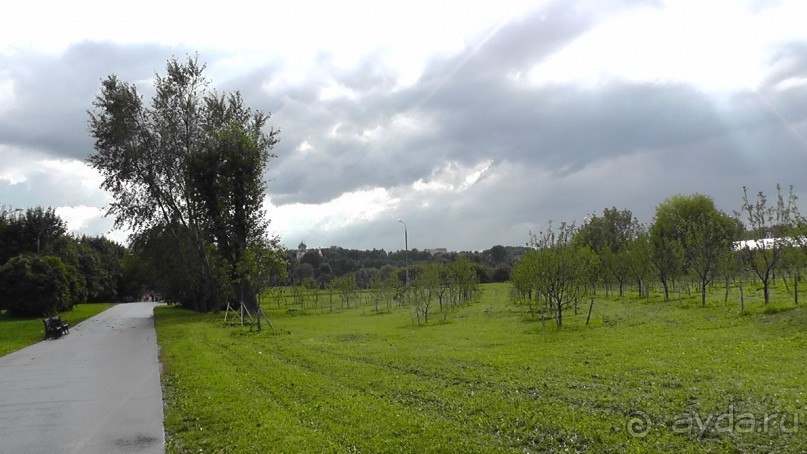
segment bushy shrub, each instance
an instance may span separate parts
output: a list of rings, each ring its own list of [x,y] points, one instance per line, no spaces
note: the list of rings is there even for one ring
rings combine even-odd
[[[510,280],[511,267],[508,265],[498,265],[494,270],[492,276],[492,281],[499,283],[506,282]]]
[[[8,310],[8,314],[13,317],[37,317],[71,309],[73,304],[70,288],[70,282],[66,267],[60,258],[52,256],[44,257],[24,255],[11,258],[0,270],[0,288],[3,294],[2,307]]]

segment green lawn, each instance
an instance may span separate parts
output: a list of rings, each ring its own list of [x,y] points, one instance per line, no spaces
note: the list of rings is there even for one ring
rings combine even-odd
[[[506,285],[487,285],[480,301],[449,314],[447,322],[414,327],[407,307],[376,315],[368,305],[336,312],[312,309],[294,311],[264,303],[276,331],[256,332],[223,324],[224,315],[197,314],[168,306],[155,310],[164,371],[165,421],[168,452],[661,452],[807,452],[807,416],[804,393],[807,380],[807,311],[782,297],[763,308],[760,291],[746,294],[746,312],[740,315],[738,300],[723,304],[719,289],[704,309],[695,294],[677,303],[597,296],[590,326],[585,326],[585,310],[566,316],[563,330],[531,319],[524,308],[511,304]]]
[[[44,329],[42,318],[13,319],[3,316],[0,316],[0,356],[2,356],[43,340],[44,334]],[[113,304],[101,303],[94,304],[84,304],[76,305],[71,311],[58,314],[62,319],[67,321],[71,327],[86,319],[91,317],[109,308]]]

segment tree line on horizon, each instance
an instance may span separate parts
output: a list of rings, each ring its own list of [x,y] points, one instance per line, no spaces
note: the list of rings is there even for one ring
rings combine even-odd
[[[66,223],[50,208],[35,207],[24,210],[0,207],[0,310],[5,310],[12,317],[37,317],[69,310],[77,303],[115,301],[131,290],[126,289],[124,278],[124,264],[127,250],[122,246],[101,236],[72,236],[67,234]]]
[[[34,207],[22,210],[0,207],[0,295],[0,309],[13,317],[37,317],[70,310],[74,305],[89,302],[116,302],[139,299],[150,294],[163,296],[184,292],[182,274],[186,265],[171,257],[172,248],[169,244],[165,249],[134,242],[127,247],[101,236],[74,235],[68,234],[65,221],[58,216],[52,208]],[[324,288],[335,285],[343,289],[346,281],[358,290],[370,288],[371,284],[391,277],[403,281],[406,251],[360,250],[332,247],[316,251],[310,251],[297,260],[295,250],[282,251],[282,266],[291,272],[282,275],[271,269],[267,278],[272,286],[298,286]],[[417,279],[424,267],[433,264],[452,264],[462,257],[468,258],[469,267],[478,282],[491,282],[497,275],[500,281],[505,281],[509,273],[509,267],[526,248],[495,246],[484,252],[433,254],[415,249],[408,252],[412,280]],[[153,261],[163,259],[168,266],[153,266]],[[168,300],[180,302],[168,296]]]
[[[370,280],[379,276],[383,279],[399,270],[404,270],[408,261],[413,268],[420,264],[450,264],[463,257],[469,260],[480,283],[505,282],[509,280],[511,267],[523,253],[529,249],[525,246],[511,246],[495,245],[484,251],[436,252],[414,249],[408,251],[400,250],[387,252],[383,249],[362,250],[345,248],[337,246],[307,250],[298,258],[300,249],[294,250],[287,250],[285,258],[289,272],[283,284],[325,288],[331,280],[349,274],[355,274],[357,286],[363,289],[367,288]],[[403,282],[405,278],[402,274],[398,278]]]
[[[403,303],[415,301],[416,315],[428,320],[429,305],[436,299],[443,314],[442,292],[453,288],[459,274],[465,273],[464,283],[512,282],[516,301],[526,304],[533,315],[550,316],[562,327],[563,313],[599,289],[622,296],[629,286],[646,298],[655,285],[667,301],[674,289],[696,284],[705,305],[707,287],[724,278],[727,298],[729,282],[749,275],[762,284],[765,303],[769,301],[769,287],[776,274],[792,279],[796,303],[801,269],[807,262],[806,222],[799,214],[792,191],[784,196],[778,188],[773,204],[761,191],[753,201],[744,190],[741,209],[731,215],[718,210],[710,197],[700,194],[672,196],[659,205],[651,225],[641,225],[628,209],[605,208],[601,214],[591,214],[581,226],[564,223],[530,235],[528,246],[494,246],[483,251],[434,253],[414,249],[409,251],[361,250],[333,247],[308,250],[298,258],[297,250],[281,250],[280,265],[286,272],[278,272],[274,264],[264,270],[265,288],[328,290],[342,295],[344,307],[363,290],[372,292],[376,307],[380,301]],[[170,301],[182,302],[170,296],[188,291],[182,275],[189,271],[170,243],[138,243],[137,235],[127,248],[103,237],[73,236],[66,233],[66,225],[51,208],[36,207],[25,210],[2,209],[0,217],[0,290],[4,294],[0,307],[12,316],[38,316],[65,310],[85,302],[136,299],[147,293],[156,293]],[[747,240],[744,247],[737,249],[737,238]],[[163,266],[154,266],[155,260],[164,260]],[[421,296],[405,300],[406,294]],[[781,241],[760,241],[777,237]]]

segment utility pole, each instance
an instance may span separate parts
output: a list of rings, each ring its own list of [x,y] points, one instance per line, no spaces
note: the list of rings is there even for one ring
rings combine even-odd
[[[407,226],[405,222],[399,219],[398,222],[402,223],[404,225],[405,231],[405,261],[406,283],[406,287],[408,290],[409,286],[409,278],[408,255],[408,235]]]

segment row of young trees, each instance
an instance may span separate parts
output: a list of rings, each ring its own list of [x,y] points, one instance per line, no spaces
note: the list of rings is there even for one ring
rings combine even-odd
[[[414,267],[414,273],[410,272],[410,285],[407,297],[414,310],[416,324],[428,323],[430,316],[433,312],[435,302],[440,313],[445,320],[450,310],[469,303],[478,295],[479,289],[478,285],[479,281],[475,267],[467,257],[461,257],[449,264],[437,263],[419,265]]]
[[[103,237],[74,237],[66,234],[66,224],[51,208],[8,209],[4,207],[0,211],[0,285],[0,308],[15,317],[35,317],[71,309],[73,305],[91,301],[114,301],[127,291],[124,284],[123,263],[125,248]]]
[[[726,279],[727,293],[730,281],[750,273],[762,284],[765,305],[769,303],[771,283],[776,273],[795,273],[795,285],[797,290],[799,270],[807,259],[806,221],[799,215],[792,189],[785,195],[777,185],[776,199],[772,202],[760,191],[752,201],[744,187],[740,210],[730,215],[718,210],[710,197],[701,194],[673,196],[658,206],[652,223],[648,226],[641,225],[630,211],[607,208],[599,215],[590,215],[580,227],[564,223],[554,229],[551,222],[547,231],[530,235],[530,250],[513,266],[512,277],[515,297],[528,303],[532,314],[537,305],[543,318],[545,308],[558,326],[562,326],[564,310],[577,305],[585,295],[596,292],[599,286],[623,296],[626,285],[633,284],[642,296],[648,296],[652,284],[658,284],[666,301],[678,282],[695,283],[699,290],[702,306],[706,304],[707,289],[719,276]]]
[[[436,311],[445,319],[451,311],[472,301],[479,293],[479,280],[475,264],[466,256],[459,256],[455,260],[436,263],[419,263],[410,267],[408,283],[406,269],[386,265],[372,273],[369,277],[365,268],[331,279],[326,286],[320,286],[314,281],[306,281],[299,285],[276,289],[273,296],[278,305],[283,301],[290,302],[295,309],[318,308],[327,308],[332,311],[337,305],[342,308],[349,308],[362,303],[372,306],[376,312],[396,306],[411,307],[413,321],[418,324],[426,324]]]

